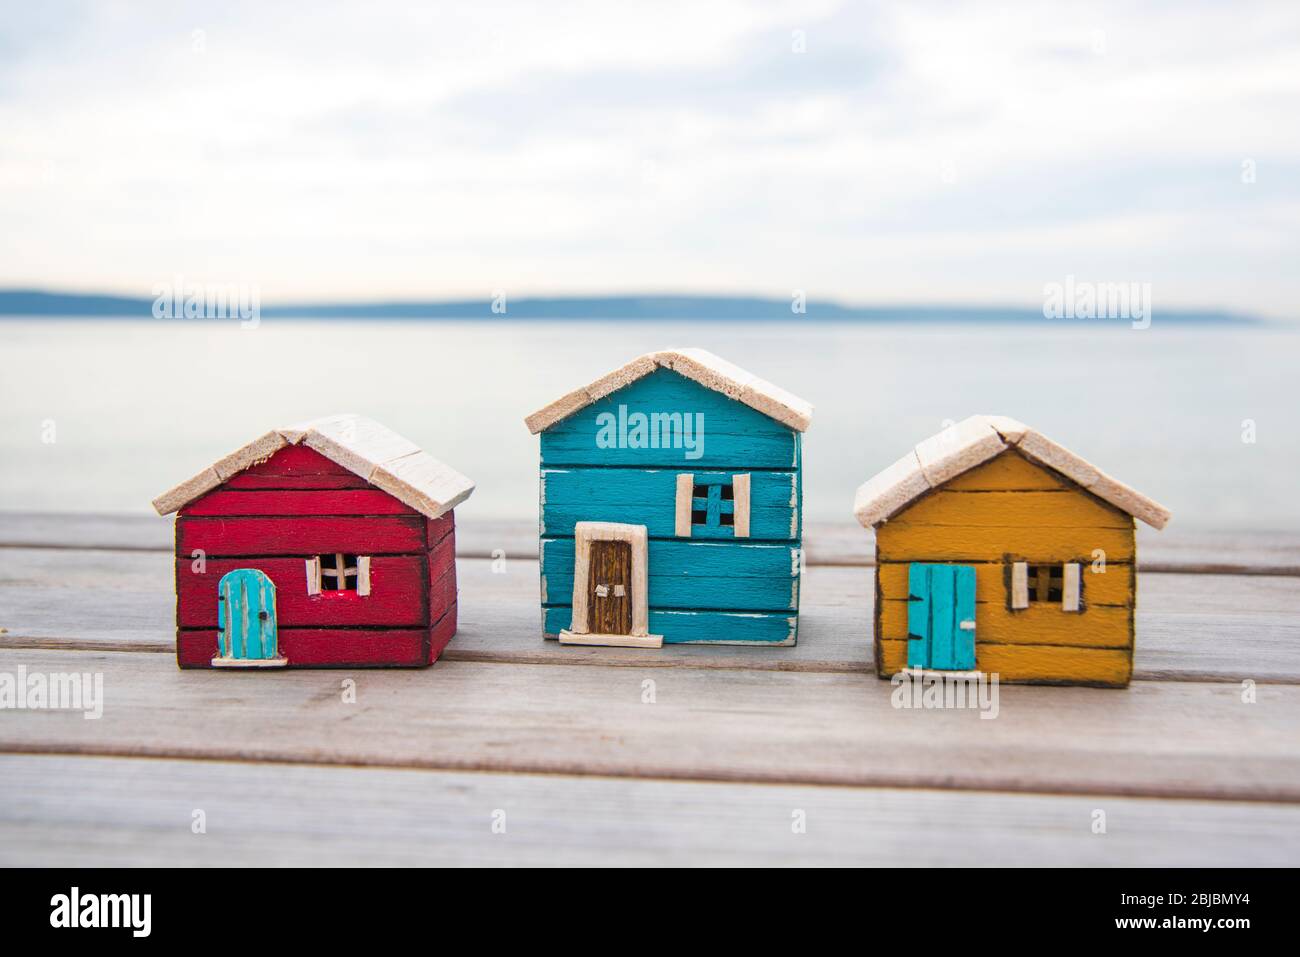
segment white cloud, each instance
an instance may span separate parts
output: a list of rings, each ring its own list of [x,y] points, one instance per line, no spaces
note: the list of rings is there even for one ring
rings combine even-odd
[[[787,294],[790,287],[851,301],[1035,302],[1043,282],[1068,274],[1153,281],[1165,305],[1221,305],[1286,315],[1300,295],[1296,209],[1300,206],[1300,71],[1295,71],[1300,12],[1294,5],[1072,5],[1064,16],[1039,4],[1012,4],[997,12],[954,5],[475,3],[420,6],[331,4],[304,10],[263,5],[7,9],[0,35],[0,284],[143,291],[169,275],[261,281],[266,298],[479,296],[503,284],[515,293],[676,290]],[[1242,160],[1257,163],[1258,182],[1241,183]],[[807,53],[791,52],[794,29],[806,33]]]

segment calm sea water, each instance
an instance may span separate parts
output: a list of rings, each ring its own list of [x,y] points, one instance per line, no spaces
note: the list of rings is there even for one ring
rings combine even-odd
[[[810,400],[817,409],[805,441],[806,513],[810,520],[850,520],[854,487],[948,421],[976,412],[1006,413],[1026,421],[1172,509],[1179,526],[1203,528],[1300,529],[1300,431],[1296,421],[1300,331],[1283,328],[1161,328],[1158,319],[1151,329],[816,323],[605,323],[267,321],[247,331],[232,322],[0,321],[0,509],[147,511],[152,497],[269,428],[337,411],[358,411],[380,420],[475,479],[479,487],[461,515],[529,519],[536,516],[537,441],[522,424],[525,414],[644,351],[690,344],[708,348]],[[1255,442],[1242,441],[1246,419],[1254,422]]]

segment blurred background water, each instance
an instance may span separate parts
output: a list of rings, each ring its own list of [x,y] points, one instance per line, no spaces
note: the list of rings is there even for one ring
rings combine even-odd
[[[1149,330],[1133,330],[1126,324],[1001,325],[792,322],[565,322],[265,321],[253,330],[231,321],[0,321],[0,509],[146,511],[151,498],[269,428],[337,411],[360,411],[403,433],[478,482],[462,518],[535,519],[538,443],[522,423],[526,413],[646,351],[685,345],[705,347],[815,403],[814,424],[805,437],[806,518],[850,521],[854,487],[949,421],[980,411],[1021,418],[1172,509],[1180,527],[1300,529],[1300,434],[1295,421],[1300,331],[1286,326],[1162,328],[1158,316]]]

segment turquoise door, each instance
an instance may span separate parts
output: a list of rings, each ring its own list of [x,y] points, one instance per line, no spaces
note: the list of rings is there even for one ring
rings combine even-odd
[[[908,667],[942,670],[973,670],[975,665],[975,569],[970,566],[934,564],[910,564],[909,569],[908,646]]]
[[[275,592],[275,585],[261,570],[245,568],[230,571],[220,579],[218,587],[219,601],[218,625],[219,655],[222,659],[254,661],[276,659],[278,655]]]

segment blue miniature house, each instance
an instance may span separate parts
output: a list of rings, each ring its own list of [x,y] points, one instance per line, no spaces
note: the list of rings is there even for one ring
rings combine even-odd
[[[658,647],[665,643],[715,643],[771,646],[796,644],[798,620],[802,518],[801,437],[811,421],[812,407],[804,401],[701,349],[648,353],[526,418],[530,431],[540,435],[540,526],[541,594],[544,636],[573,644]]]

